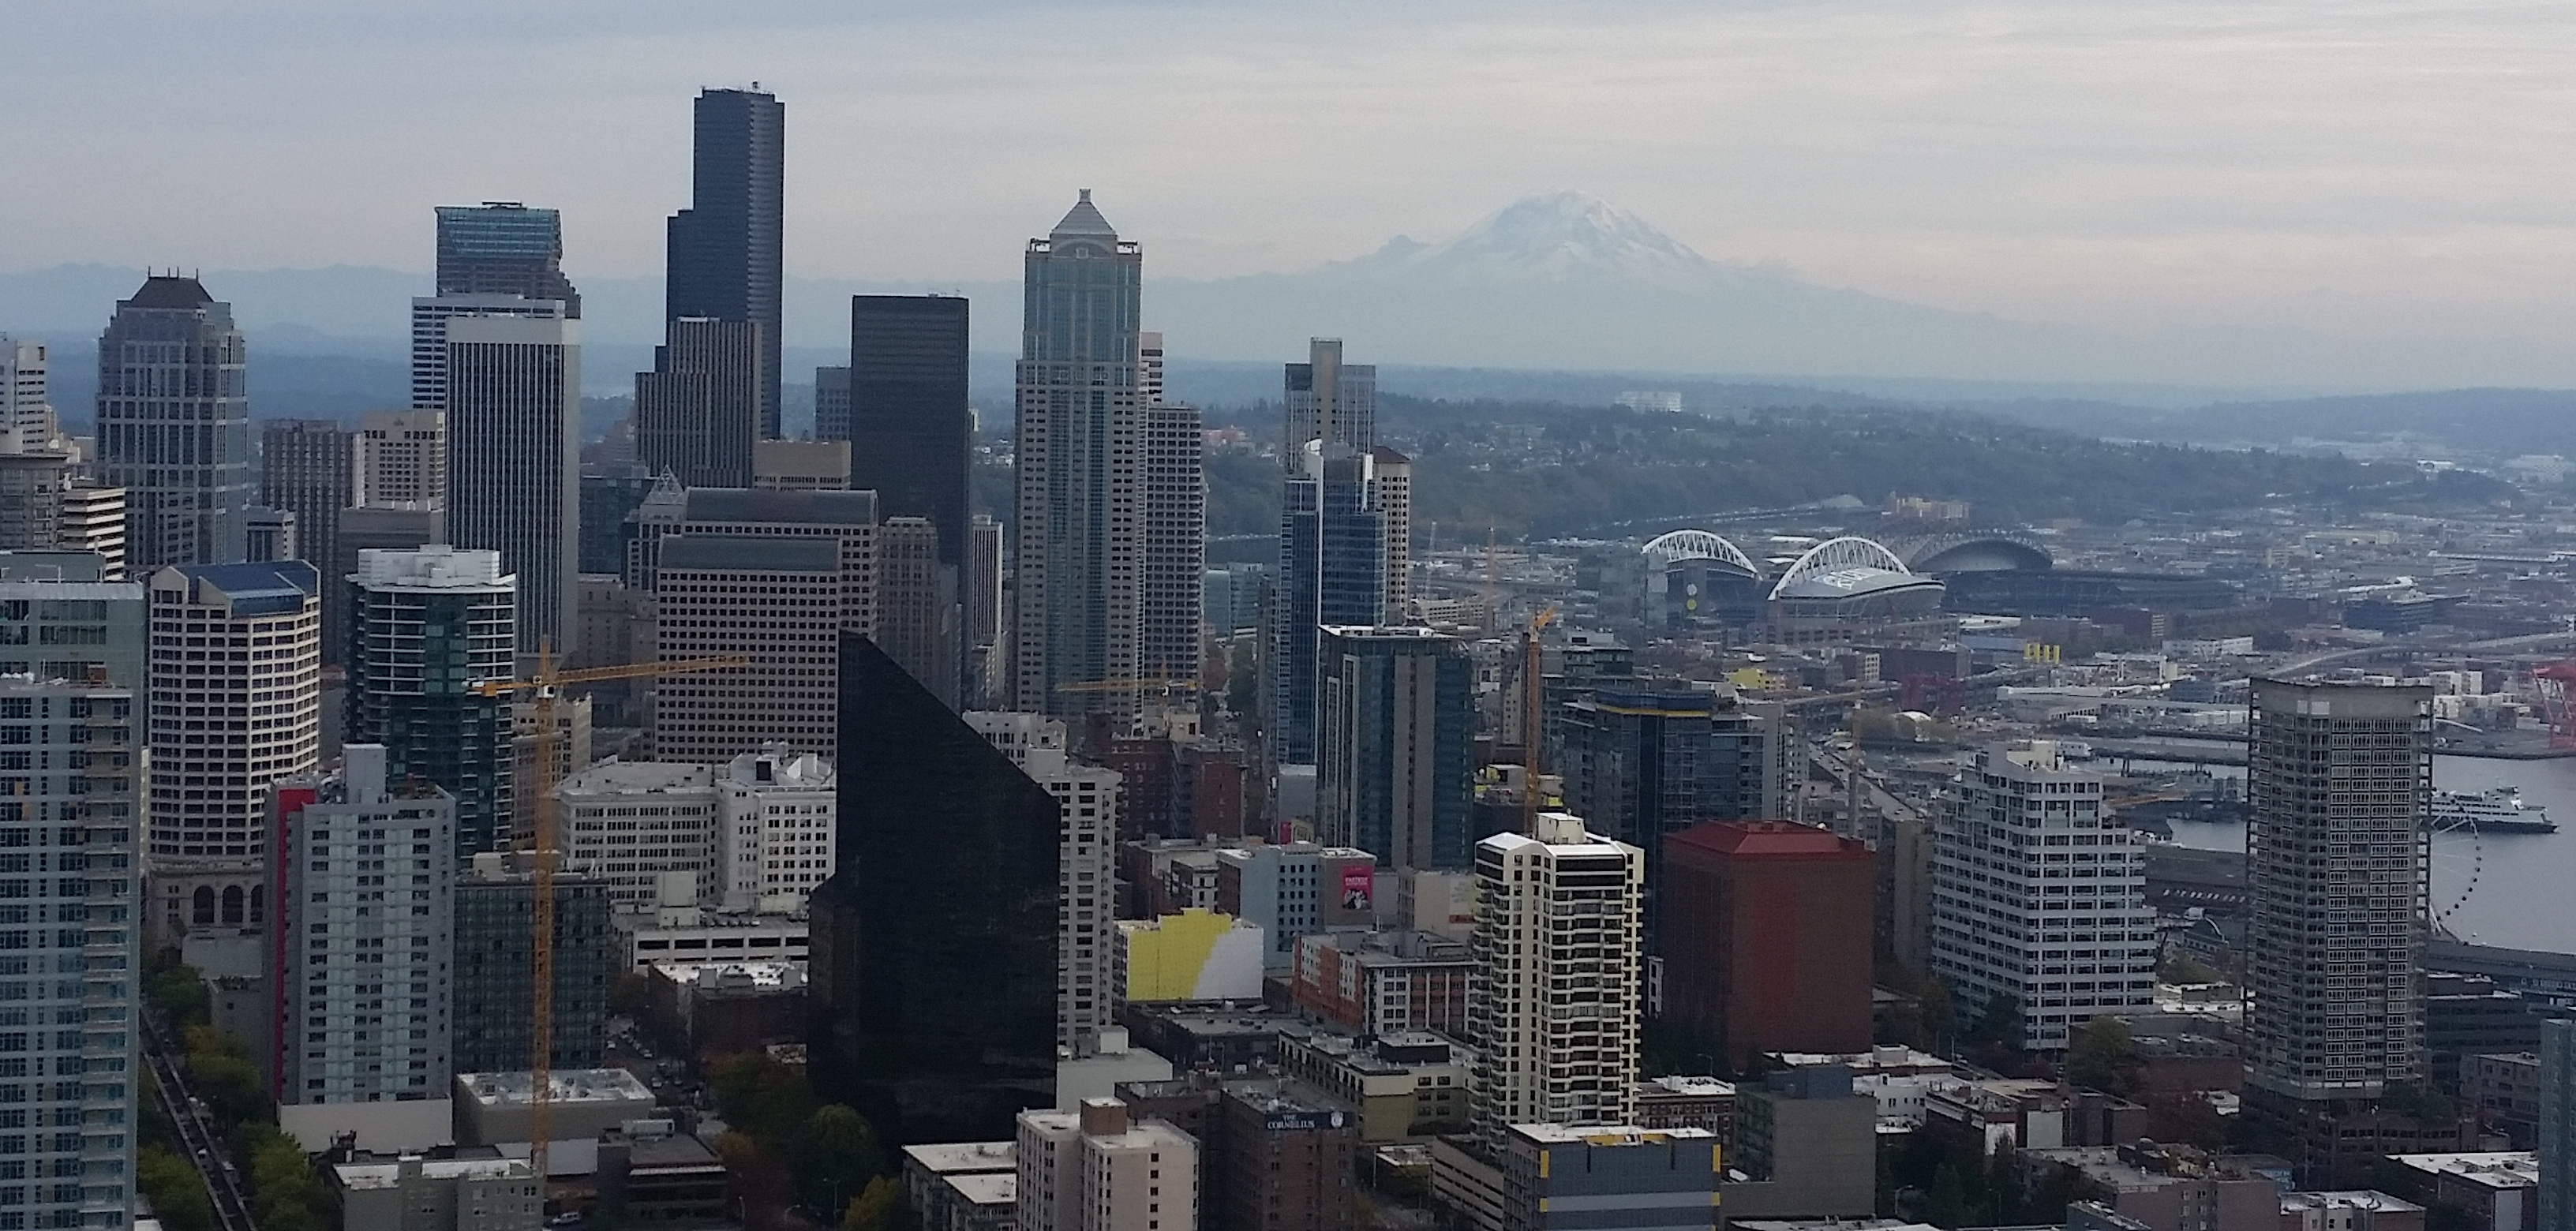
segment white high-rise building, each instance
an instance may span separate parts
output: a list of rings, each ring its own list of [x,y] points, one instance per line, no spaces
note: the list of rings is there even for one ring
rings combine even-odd
[[[1489,1149],[1499,1150],[1508,1126],[1519,1124],[1626,1124],[1634,1122],[1643,996],[1641,948],[1645,858],[1640,848],[1591,835],[1575,815],[1539,813],[1536,836],[1506,833],[1485,838],[1475,851],[1477,917],[1470,945],[1474,965],[1468,1003],[1469,1033],[1477,1055],[1472,1129]]]
[[[1935,823],[1930,968],[1950,982],[1961,1018],[1973,1021],[2004,997],[2019,1008],[2022,1047],[2049,1052],[2066,1049],[2071,1033],[2099,1015],[2141,1011],[2151,1006],[2157,954],[2154,913],[2145,900],[2144,856],[2134,832],[2103,808],[2103,778],[2066,768],[2053,742],[2035,740],[2023,746],[1998,745],[1980,751],[1960,777],[1955,809]]]
[[[104,577],[119,581],[126,576],[127,490],[76,481],[63,492],[56,544],[66,550],[96,551],[105,563]]]
[[[499,550],[504,571],[517,575],[519,586],[518,642],[522,654],[550,645],[559,656],[573,652],[577,630],[578,458],[580,389],[579,322],[554,318],[487,314],[458,316],[443,320],[446,359],[443,400],[448,430],[448,541],[457,547]]]
[[[718,906],[727,911],[787,914],[801,911],[813,890],[832,874],[835,865],[836,789],[832,764],[820,756],[773,744],[735,758],[717,779]]]
[[[452,1075],[452,987],[455,857],[454,798],[438,787],[416,779],[389,781],[387,749],[381,744],[349,744],[343,771],[319,780],[280,782],[274,787],[286,859],[276,871],[285,972],[280,984],[283,1071],[276,1087],[283,1104],[321,1104],[439,1100],[447,1097]]]
[[[1114,1098],[1085,1099],[1076,1111],[1033,1110],[1019,1113],[1016,1140],[1017,1231],[1197,1231],[1199,1200],[1197,1143],[1192,1137],[1162,1120],[1134,1121],[1126,1104]]]
[[[510,317],[546,320],[567,319],[562,301],[526,298],[506,293],[469,293],[414,298],[411,313],[411,410],[438,411],[448,410],[448,328],[453,319],[473,317]]]
[[[556,785],[556,807],[570,870],[606,881],[613,912],[651,913],[659,906],[663,876],[675,873],[689,875],[694,889],[691,901],[706,901],[715,890],[717,794],[713,769],[705,765],[608,761],[576,773]]]
[[[356,445],[353,506],[444,508],[446,493],[447,446],[445,413],[437,408],[369,412],[362,417]]]
[[[0,1212],[16,1227],[118,1229],[132,1225],[136,1133],[147,1081],[138,1051],[139,973],[143,960],[135,836],[143,767],[138,756],[140,708],[128,688],[26,676],[0,676],[0,765],[21,773],[35,764],[55,771],[11,778],[12,793],[0,806],[0,858],[21,873],[31,866],[76,874],[11,880],[15,897],[0,904],[0,1017],[9,1032],[0,1036],[0,1154]],[[77,1074],[69,1081],[35,1079]]]
[[[1067,685],[1144,678],[1141,560],[1146,509],[1145,423],[1138,371],[1142,245],[1120,240],[1085,191],[1047,238],[1029,240],[1025,257],[1026,290],[1022,353],[1016,371],[1015,662],[1011,709],[1044,713],[1077,713],[1132,706],[1136,692],[1068,690]]]
[[[311,564],[290,560],[249,564],[166,567],[153,573],[148,582],[151,800],[147,859],[167,941],[194,927],[242,927],[267,923],[270,785],[279,779],[309,776],[319,768],[321,671],[319,578]]]
[[[1114,965],[1117,824],[1122,775],[1110,769],[1073,763],[1067,750],[1065,723],[1032,713],[972,711],[961,717],[1058,801],[1061,820],[1058,998],[1058,1045],[1069,1050],[1082,1035],[1115,1024]]]
[[[48,353],[45,343],[16,339],[0,333],[0,454],[21,454],[49,449],[58,430],[48,391],[49,370]]]

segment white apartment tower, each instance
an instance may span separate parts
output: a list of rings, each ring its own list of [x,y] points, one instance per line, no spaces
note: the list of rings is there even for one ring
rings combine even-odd
[[[572,653],[577,629],[578,458],[580,391],[579,322],[560,319],[561,304],[551,304],[557,317],[497,314],[458,315],[441,321],[445,360],[438,406],[446,411],[448,500],[445,518],[449,542],[458,547],[498,550],[505,571],[519,578],[518,644],[523,655],[550,645],[559,655]],[[548,304],[500,297],[513,304]]]
[[[2066,768],[2053,742],[1983,748],[1962,775],[1953,809],[1935,824],[1930,968],[1950,981],[1960,1015],[1971,1020],[2005,997],[2019,1007],[2022,1047],[2043,1051],[2064,1051],[2072,1033],[2099,1015],[2141,1011],[2151,1005],[2157,955],[2154,912],[2145,901],[2144,855],[2133,831],[2103,807],[2103,778]]]
[[[974,711],[962,716],[975,731],[1012,759],[1021,771],[1058,799],[1061,823],[1058,998],[1058,1046],[1069,1050],[1082,1035],[1115,1024],[1114,965],[1117,822],[1122,776],[1114,770],[1072,763],[1067,750],[1065,723],[1031,713]]]
[[[561,781],[554,792],[569,870],[605,881],[613,912],[650,914],[660,905],[663,876],[677,873],[691,878],[694,902],[707,900],[716,885],[716,792],[713,770],[706,765],[609,761],[585,769]]]
[[[802,911],[808,896],[835,870],[836,788],[832,764],[817,755],[774,744],[735,758],[716,780],[718,906],[729,912],[788,914]]]
[[[447,1097],[452,1076],[452,981],[455,874],[454,798],[440,788],[417,780],[389,782],[387,748],[378,744],[350,744],[342,772],[317,780],[279,782],[274,789],[286,859],[274,871],[286,975],[276,983],[282,1030],[275,1096],[281,1104],[319,1104],[439,1100]]]
[[[1194,1138],[1162,1120],[1134,1121],[1126,1104],[1111,1098],[1085,1099],[1076,1111],[1033,1110],[1019,1113],[1016,1137],[1016,1231],[1194,1231],[1198,1225],[1198,1148]]]
[[[2427,818],[2432,779],[2430,686],[2340,685],[2257,679],[2253,686],[2247,789],[2249,809],[2247,875],[2253,909],[2246,937],[2247,1111],[2267,1119],[2292,1119],[2286,1108],[2379,1097],[2422,1078],[2425,1046],[2421,962],[2427,927],[2423,915],[2430,860]]]
[[[137,1050],[138,972],[143,959],[135,835],[142,767],[134,754],[140,735],[133,691],[98,684],[0,675],[0,766],[16,772],[11,796],[0,804],[0,867],[77,872],[9,882],[21,896],[0,905],[0,1047],[0,1153],[0,1204],[15,1226],[39,1228],[125,1228],[133,1221],[134,1127],[140,1123],[145,1077]],[[80,1074],[69,1082],[25,1079]],[[24,776],[30,765],[57,771]]]
[[[319,768],[321,660],[319,578],[310,564],[291,560],[264,563],[165,567],[152,574],[148,583],[151,798],[147,860],[172,941],[188,927],[261,925],[267,921],[270,785],[279,779],[309,776]]]
[[[1643,995],[1641,950],[1645,855],[1639,848],[1588,834],[1581,819],[1565,813],[1541,813],[1535,835],[1497,834],[1477,844],[1474,868],[1477,914],[1470,947],[1474,963],[1468,1004],[1470,1040],[1477,1051],[1473,1130],[1489,1149],[1499,1150],[1508,1126],[1519,1124],[1625,1124],[1634,1122]]]

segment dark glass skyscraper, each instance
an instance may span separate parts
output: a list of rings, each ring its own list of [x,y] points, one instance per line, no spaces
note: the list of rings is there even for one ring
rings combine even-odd
[[[778,438],[783,219],[783,104],[765,91],[703,90],[695,103],[692,205],[672,216],[667,229],[666,320],[696,317],[751,322],[761,327],[761,401],[754,415],[763,438]]]
[[[863,635],[845,631],[840,650],[839,762],[837,872],[811,898],[810,1058],[819,1093],[858,1107],[893,1144],[1007,1137],[1017,1110],[1051,1103],[1055,1068],[1060,837],[1058,801]]]
[[[1335,445],[1332,457],[1310,444],[1302,471],[1285,484],[1282,514],[1279,604],[1274,619],[1274,677],[1277,712],[1272,736],[1275,759],[1284,764],[1315,764],[1319,641],[1326,626],[1379,624],[1384,606],[1385,527],[1370,477],[1371,458]]]
[[[968,397],[968,299],[952,296],[859,295],[852,298],[851,361],[848,376],[848,438],[851,442],[852,488],[878,491],[881,515],[926,517],[938,531],[940,563],[953,568],[962,563],[967,531],[971,418]]]
[[[456,857],[506,847],[511,834],[514,747],[510,703],[506,698],[478,696],[471,687],[477,681],[512,677],[516,660],[516,585],[500,568],[498,553],[435,546],[406,551],[361,551],[346,655],[345,734],[346,742],[385,744],[395,778],[416,778],[445,788],[454,797]]]
[[[1386,868],[1466,868],[1474,835],[1468,832],[1473,790],[1474,667],[1462,643],[1422,628],[1335,627],[1323,629],[1317,721],[1318,815],[1322,840],[1372,851]]]
[[[634,401],[637,459],[656,476],[667,471],[689,487],[749,488],[752,484],[753,442],[775,434],[774,423],[765,429],[759,418],[764,343],[761,327],[746,321],[691,317],[668,322],[666,343],[655,350],[656,371],[636,375]]]
[[[566,318],[580,318],[580,295],[560,269],[562,247],[559,211],[529,207],[515,202],[487,202],[480,206],[437,206],[436,294],[440,295],[497,294],[564,302]]]
[[[214,301],[196,278],[155,275],[118,306],[99,343],[96,424],[100,480],[127,490],[126,572],[138,578],[161,566],[236,562],[244,559],[247,510],[255,496],[246,371],[246,344],[225,303]]]
[[[477,858],[455,887],[453,944],[456,951],[451,1064],[457,1072],[527,1072],[533,1059],[533,984],[534,876],[523,866],[525,857],[488,852]],[[611,901],[605,880],[566,872],[555,877],[552,1066],[556,1071],[597,1067],[602,1060],[612,969]]]

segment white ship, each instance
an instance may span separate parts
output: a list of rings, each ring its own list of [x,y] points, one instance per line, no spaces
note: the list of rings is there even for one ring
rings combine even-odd
[[[2538,834],[2555,833],[2557,827],[2543,806],[2525,802],[2515,787],[2501,787],[2482,792],[2435,791],[2430,804],[2430,820],[2436,832],[2473,825],[2481,833],[2514,834],[2519,833]]]

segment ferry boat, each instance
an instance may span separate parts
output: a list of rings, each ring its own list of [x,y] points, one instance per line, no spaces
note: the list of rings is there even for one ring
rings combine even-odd
[[[2544,834],[2556,832],[2558,827],[2549,817],[2545,807],[2524,802],[2517,788],[2507,786],[2482,792],[2435,791],[2430,806],[2430,819],[2436,831],[2455,829],[2473,824],[2479,832],[2503,834]]]

